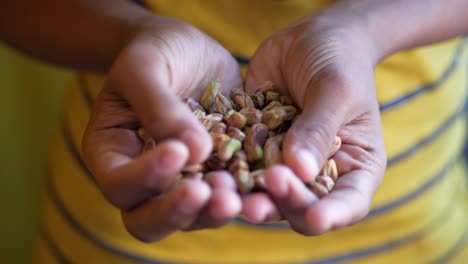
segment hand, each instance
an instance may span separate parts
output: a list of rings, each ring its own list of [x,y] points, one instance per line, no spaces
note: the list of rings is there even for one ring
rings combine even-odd
[[[207,183],[193,180],[187,180],[172,188],[178,174],[183,166],[189,163],[198,163],[207,158],[212,148],[211,138],[206,130],[179,98],[193,97],[198,99],[210,81],[217,80],[225,87],[242,87],[242,77],[237,63],[233,57],[216,42],[197,29],[185,23],[165,18],[149,17],[137,25],[128,43],[117,58],[112,66],[106,83],[96,101],[93,112],[83,139],[83,152],[85,161],[106,198],[114,205],[121,209],[123,220],[128,231],[137,238],[144,241],[153,241],[161,239],[177,230],[188,230],[221,226],[241,211],[241,199],[235,191],[235,185],[227,173],[217,172],[209,176]],[[157,147],[141,155],[142,144],[137,137],[136,129],[142,125],[158,143]]]
[[[318,14],[312,15],[281,31],[274,34],[261,45],[252,59],[246,79],[246,88],[248,93],[253,93],[265,81],[271,81],[279,87],[281,93],[289,94],[302,110],[302,114],[287,133],[283,146],[283,156],[286,166],[276,166],[266,171],[266,182],[268,194],[256,194],[249,197],[244,201],[243,213],[246,218],[254,222],[263,222],[285,218],[294,230],[305,235],[314,235],[352,224],[360,220],[368,213],[373,195],[382,180],[386,165],[386,157],[383,143],[379,110],[373,76],[373,70],[377,57],[374,51],[373,44],[364,26],[357,23],[344,11],[331,9]],[[332,192],[319,200],[303,183],[314,179],[329,156],[335,135],[339,135],[343,141],[343,145],[333,158],[337,163],[340,177]]]

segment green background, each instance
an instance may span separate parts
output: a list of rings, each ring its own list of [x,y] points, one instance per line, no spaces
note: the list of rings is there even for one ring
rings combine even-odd
[[[0,45],[0,122],[1,126],[0,139],[0,200],[2,207],[0,211],[0,263],[30,263],[34,244],[38,229],[39,198],[47,168],[49,149],[53,135],[57,131],[61,117],[62,101],[65,92],[65,88],[71,74],[69,71],[48,65],[27,57],[18,52],[11,49],[4,45]]]

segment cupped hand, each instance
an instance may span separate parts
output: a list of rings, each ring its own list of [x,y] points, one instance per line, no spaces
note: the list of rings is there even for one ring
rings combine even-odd
[[[85,161],[104,195],[112,204],[121,209],[123,220],[128,231],[137,238],[144,241],[152,241],[159,240],[175,231],[217,227],[224,224],[241,211],[241,201],[228,174],[223,172],[216,172],[208,176],[208,181],[185,180],[173,187],[179,172],[187,164],[203,162],[212,150],[211,138],[204,128],[182,101],[186,97],[199,98],[206,87],[213,80],[217,80],[225,87],[242,87],[242,77],[237,62],[229,53],[215,41],[194,27],[182,22],[166,18],[148,17],[137,24],[127,44],[116,59],[110,70],[107,81],[95,102],[94,109],[84,136],[82,147]],[[136,129],[142,125],[158,143],[155,148],[141,155],[142,145],[137,136]]]
[[[274,166],[266,171],[266,182],[268,194],[255,194],[244,200],[243,213],[247,219],[258,223],[285,218],[295,231],[305,235],[314,235],[355,223],[365,217],[369,210],[372,198],[383,177],[386,165],[386,159],[380,121],[380,116],[374,81],[374,67],[376,63],[376,50],[364,24],[359,23],[343,10],[330,9],[304,18],[295,24],[273,35],[261,45],[252,59],[246,79],[246,88],[248,93],[254,93],[266,81],[272,81],[280,92],[291,96],[302,112],[286,135],[283,146],[283,157],[286,165]],[[332,191],[327,195],[320,199],[306,188],[303,182],[312,181],[319,173],[321,168],[329,157],[336,134],[342,138],[343,144],[341,148],[333,157],[337,164],[340,177]]]

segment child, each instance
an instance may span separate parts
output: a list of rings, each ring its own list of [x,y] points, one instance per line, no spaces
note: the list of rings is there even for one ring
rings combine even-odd
[[[443,41],[468,32],[467,0],[442,1],[307,1],[303,0],[225,1],[144,1],[146,10],[126,1],[22,1],[5,4],[0,25],[2,38],[13,45],[43,59],[91,72],[107,73],[107,78],[94,74],[78,74],[68,98],[65,124],[53,155],[37,262],[120,263],[334,263],[343,261],[361,263],[459,263],[467,257],[466,167],[460,158],[467,128],[462,117],[466,99],[466,42],[459,38]],[[239,197],[225,172],[212,173],[207,182],[189,180],[167,192],[177,173],[185,164],[204,161],[211,149],[210,137],[180,100],[189,96],[197,98],[210,81],[218,80],[225,89],[242,86],[243,79],[237,63],[245,67],[250,63],[245,79],[245,90],[252,92],[264,81],[273,81],[302,108],[302,115],[288,133],[283,146],[285,165],[271,168],[265,173],[268,193]],[[320,199],[307,190],[301,182],[314,179],[327,156],[335,135],[341,136],[344,146],[335,156],[341,177],[334,191]],[[140,157],[141,147],[134,130],[141,124],[161,143]]]

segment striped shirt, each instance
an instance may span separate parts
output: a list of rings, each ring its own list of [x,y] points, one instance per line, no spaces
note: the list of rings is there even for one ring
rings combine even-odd
[[[62,129],[57,138],[51,162],[38,262],[51,263],[292,263],[461,263],[468,258],[467,240],[468,236],[468,202],[466,162],[463,157],[467,125],[468,58],[467,39],[458,38],[436,44],[397,53],[381,62],[375,70],[376,84],[388,161],[386,176],[373,201],[370,213],[361,223],[316,237],[304,237],[293,232],[288,225],[281,223],[255,225],[239,219],[220,229],[175,234],[158,243],[144,244],[131,237],[126,231],[121,221],[119,211],[108,204],[96,186],[93,177],[84,164],[80,155],[81,140],[94,100],[106,77],[82,73],[77,74],[70,87]],[[272,33],[334,1],[274,0],[251,1],[245,0],[230,1],[210,0],[150,0],[137,2],[158,14],[184,20],[200,28],[230,50],[242,67],[246,68],[251,57],[260,43]]]

